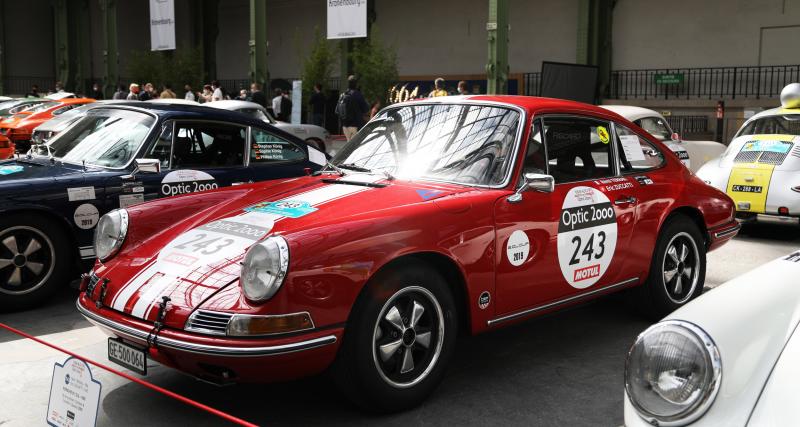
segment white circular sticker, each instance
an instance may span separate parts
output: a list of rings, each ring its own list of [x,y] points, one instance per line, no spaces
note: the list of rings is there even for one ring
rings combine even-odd
[[[525,232],[521,230],[515,230],[510,236],[506,245],[507,257],[510,263],[514,266],[519,266],[527,260],[530,249],[530,242]]]
[[[169,173],[163,178],[161,185],[160,193],[165,196],[172,196],[210,190],[219,188],[213,176],[203,171],[191,170],[177,170]]]
[[[615,252],[617,237],[617,227],[615,211],[608,197],[600,191],[590,187],[578,186],[568,192],[563,203],[559,223],[557,240],[558,256],[561,271],[566,281],[575,288],[584,289],[596,283],[608,269]]]
[[[77,207],[73,216],[75,224],[82,229],[90,229],[94,227],[99,220],[99,211],[93,204],[85,203]]]

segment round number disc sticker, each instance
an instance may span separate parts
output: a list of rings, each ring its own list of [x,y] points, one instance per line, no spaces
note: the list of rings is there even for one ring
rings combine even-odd
[[[85,203],[76,208],[73,218],[76,225],[80,228],[86,230],[93,228],[99,220],[100,215],[98,210],[93,204]]]
[[[509,262],[514,266],[521,266],[527,259],[529,254],[530,246],[529,240],[525,232],[521,230],[515,230],[510,236],[508,240],[506,249]]]
[[[606,195],[592,187],[578,186],[568,191],[563,204],[559,222],[557,242],[559,265],[564,278],[572,286],[579,289],[587,288],[597,282],[607,270],[615,253],[617,237],[617,226],[614,208]]]

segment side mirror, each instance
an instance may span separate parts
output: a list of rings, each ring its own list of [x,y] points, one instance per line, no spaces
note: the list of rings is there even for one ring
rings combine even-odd
[[[677,132],[674,132],[673,134],[672,132],[671,139],[674,141],[681,141],[680,136]]]
[[[515,193],[506,199],[511,203],[516,203],[522,200],[522,193],[529,189],[540,192],[549,193],[553,192],[555,183],[554,178],[550,175],[534,173],[525,173],[523,177],[523,184],[519,187]]]
[[[160,159],[155,159],[139,158],[135,160],[136,172],[151,173],[161,173]]]

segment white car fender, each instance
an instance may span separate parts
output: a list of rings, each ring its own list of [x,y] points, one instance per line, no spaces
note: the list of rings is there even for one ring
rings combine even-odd
[[[755,409],[750,418],[748,426],[795,426],[800,425],[800,405],[798,405],[798,396],[800,396],[800,363],[800,339],[796,330],[783,350],[778,362],[775,366],[767,383],[762,392]]]

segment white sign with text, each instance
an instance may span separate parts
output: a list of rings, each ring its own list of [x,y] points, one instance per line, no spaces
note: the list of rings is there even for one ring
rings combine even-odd
[[[89,364],[70,356],[63,364],[56,363],[54,367],[47,413],[47,424],[54,427],[86,427],[95,426],[98,412],[101,390],[101,383],[93,378]]]
[[[358,38],[367,36],[367,0],[327,0],[327,39],[333,39]]]
[[[170,50],[176,49],[175,32],[175,23],[174,0],[150,0],[150,21],[151,51]]]

